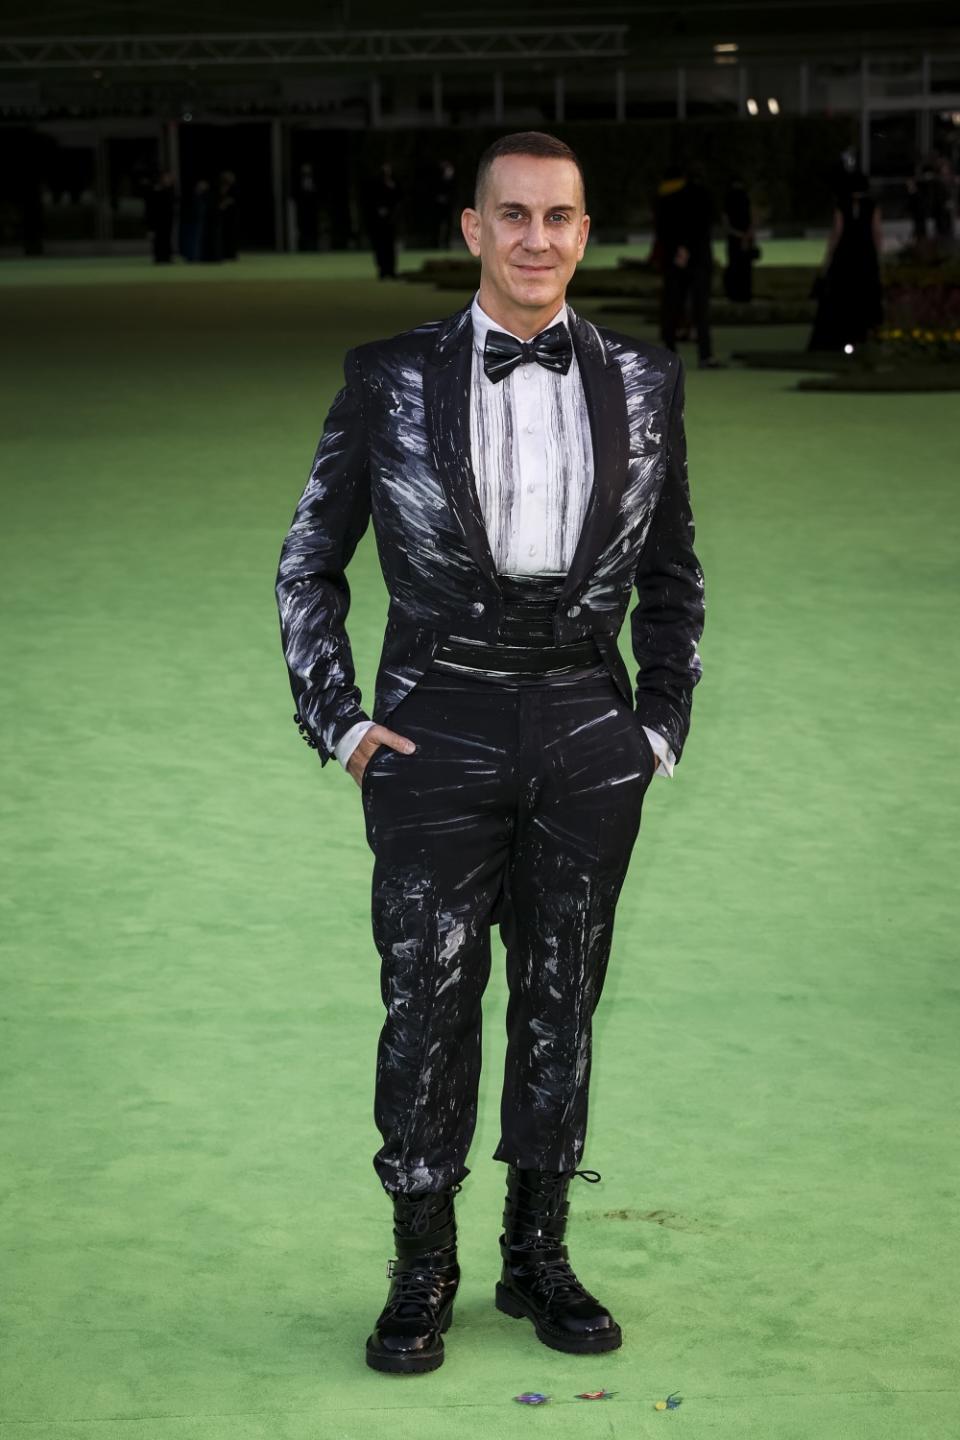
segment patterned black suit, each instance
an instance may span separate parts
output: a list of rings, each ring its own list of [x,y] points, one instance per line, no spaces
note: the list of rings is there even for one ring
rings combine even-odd
[[[682,365],[671,352],[595,326],[567,311],[594,443],[594,484],[573,559],[559,592],[552,624],[557,645],[592,636],[608,672],[578,685],[511,691],[453,679],[430,668],[437,646],[450,634],[495,642],[502,631],[504,586],[492,559],[470,460],[471,315],[469,305],[452,317],[352,351],[282,552],[277,585],[282,640],[302,732],[326,764],[338,739],[364,717],[345,624],[350,597],[345,570],[371,518],[390,603],[371,716],[417,742],[411,756],[380,746],[366,766],[361,789],[367,834],[374,855],[373,922],[386,1015],[378,1057],[375,1114],[384,1142],[373,1163],[388,1190],[439,1189],[464,1177],[479,1075],[480,999],[489,972],[489,926],[498,920],[507,950],[510,1003],[499,1159],[542,1170],[576,1167],[584,1144],[592,1014],[602,989],[618,896],[639,823],[642,798],[657,762],[641,727],[659,731],[680,758],[688,729],[703,621],[703,578],[696,555],[687,476]],[[639,673],[632,685],[616,641],[633,599],[629,633]]]

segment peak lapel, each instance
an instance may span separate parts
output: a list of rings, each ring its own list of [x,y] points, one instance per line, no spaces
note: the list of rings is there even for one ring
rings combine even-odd
[[[595,327],[569,307],[570,329],[584,390],[592,437],[594,462],[593,485],[581,532],[561,594],[561,602],[572,594],[587,576],[613,526],[625,484],[628,456],[628,425],[625,394],[620,366],[610,358]]]
[[[427,430],[433,460],[451,509],[462,528],[470,553],[485,576],[497,586],[497,571],[490,548],[471,461],[470,428],[470,396],[472,373],[473,330],[469,305],[452,317],[442,330],[424,368],[424,401]]]

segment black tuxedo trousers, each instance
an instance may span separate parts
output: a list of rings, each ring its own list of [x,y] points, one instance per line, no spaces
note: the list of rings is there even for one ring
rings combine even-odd
[[[604,984],[618,899],[640,823],[642,800],[658,762],[632,708],[610,675],[594,669],[562,678],[512,685],[430,669],[392,713],[389,726],[416,743],[409,756],[381,744],[368,761],[361,785],[367,839],[374,856],[372,914],[386,1015],[376,1056],[375,1119],[383,1142],[372,1163],[385,1188],[409,1193],[452,1185],[470,1173],[465,1161],[475,1127],[481,1059],[481,999],[491,970],[490,927],[497,922],[506,951],[509,992],[500,1140],[493,1157],[528,1169],[576,1169],[584,1149],[591,1059],[591,1020]]]

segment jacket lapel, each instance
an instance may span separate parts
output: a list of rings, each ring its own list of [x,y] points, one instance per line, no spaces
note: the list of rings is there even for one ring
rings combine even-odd
[[[470,553],[485,576],[497,588],[497,571],[490,547],[471,462],[470,419],[473,330],[469,304],[445,324],[424,367],[424,402],[427,433],[433,459],[451,509],[462,528]]]
[[[595,327],[568,307],[571,335],[584,389],[593,445],[594,469],[593,485],[581,532],[561,594],[561,602],[570,596],[588,575],[613,526],[622,496],[627,472],[629,440],[625,392],[620,366],[610,358]]]
[[[473,333],[469,303],[444,325],[424,367],[424,401],[427,430],[433,460],[452,512],[461,526],[472,557],[492,585],[497,588],[497,570],[489,544],[471,461],[469,420]],[[619,365],[610,359],[595,327],[568,308],[572,340],[582,380],[592,436],[594,463],[593,484],[581,532],[561,594],[561,603],[586,579],[615,521],[626,478],[628,455],[628,425],[624,387]]]

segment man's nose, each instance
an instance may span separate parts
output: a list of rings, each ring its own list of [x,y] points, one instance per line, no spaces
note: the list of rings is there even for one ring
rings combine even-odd
[[[524,248],[533,251],[542,251],[550,247],[543,220],[532,219],[526,229],[523,240]]]

